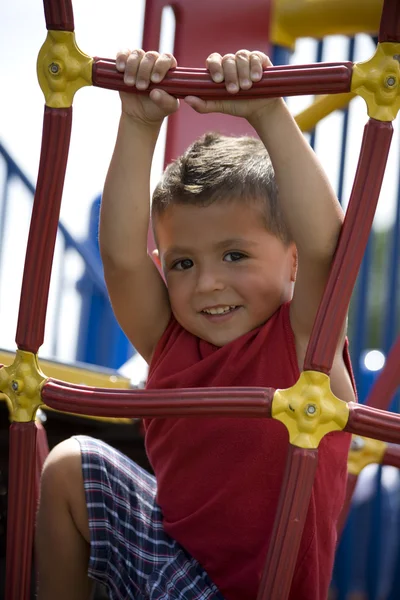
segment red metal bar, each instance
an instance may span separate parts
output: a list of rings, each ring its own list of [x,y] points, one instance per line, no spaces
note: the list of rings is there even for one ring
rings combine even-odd
[[[340,93],[350,91],[352,71],[352,63],[348,62],[338,63],[313,64],[300,66],[290,66],[270,67],[264,71],[262,80],[253,84],[251,90],[241,90],[236,96],[244,99],[249,98],[304,95],[305,94],[317,94]],[[182,67],[171,70],[159,85],[152,84],[144,93],[131,86],[126,86],[123,81],[123,74],[116,70],[115,60],[99,58],[94,58],[92,77],[93,85],[102,88],[141,94],[146,93],[155,88],[162,89],[179,98],[189,95],[194,95],[207,99],[225,99],[233,97],[226,90],[224,83],[214,83],[206,69],[198,69]]]
[[[258,593],[257,600],[286,600],[289,594],[308,508],[318,461],[318,449],[303,449],[289,444],[288,456],[277,511],[262,579]]]
[[[68,154],[72,121],[72,108],[64,109],[55,109],[45,106],[43,133],[38,179],[32,215],[24,269],[16,337],[16,342],[19,348],[36,354],[43,341],[50,279],[66,167]]]
[[[46,26],[47,30],[74,31],[74,20],[72,4],[71,0],[43,0],[45,16]]]
[[[391,443],[400,444],[400,415],[386,411],[351,402],[348,403],[349,409],[349,417],[348,422],[344,430],[351,433]]]
[[[267,418],[271,417],[271,405],[275,390],[271,388],[218,388],[158,390],[113,390],[105,388],[92,388],[81,386],[74,386],[57,380],[49,380],[42,388],[42,398],[45,404],[55,409],[80,414],[113,417],[141,418],[183,416],[223,416],[262,417]]]
[[[45,460],[49,454],[49,450],[46,431],[41,424],[36,424],[37,430],[36,456],[35,485],[35,511],[39,496],[40,484],[40,480],[43,467]]]
[[[318,311],[308,346],[304,364],[304,370],[314,370],[329,374],[331,369],[340,333],[345,317],[354,285],[368,239],[379,196],[390,146],[393,130],[392,124],[379,122],[371,118],[365,127],[360,157],[350,199],[330,274]]]
[[[396,445],[388,445],[381,462],[382,465],[392,466],[400,468],[400,447]]]
[[[379,42],[400,42],[400,4],[398,0],[385,0],[380,23],[379,36]]]
[[[373,386],[368,396],[366,403],[369,406],[376,408],[388,410],[391,400],[400,384],[400,335],[388,354],[388,355],[384,366]]]
[[[342,508],[337,527],[338,539],[339,542],[341,536],[347,519],[351,504],[352,497],[358,480],[358,476],[353,474],[348,474],[345,502]]]
[[[35,473],[36,461],[35,454],[37,430],[34,422],[27,423],[14,423],[10,426],[9,447],[8,515],[7,520],[6,581],[5,594],[6,600],[29,600],[30,594],[33,535],[35,516],[35,505],[33,500],[35,492]]]

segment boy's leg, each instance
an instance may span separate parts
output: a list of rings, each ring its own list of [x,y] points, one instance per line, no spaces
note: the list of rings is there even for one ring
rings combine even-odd
[[[89,600],[92,584],[87,575],[90,545],[90,535],[82,472],[80,446],[76,440],[70,439],[61,443],[53,449],[46,461],[43,469],[36,531],[36,552],[38,572],[38,600]]]

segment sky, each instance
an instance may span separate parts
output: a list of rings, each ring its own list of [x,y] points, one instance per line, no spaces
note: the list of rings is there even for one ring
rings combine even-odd
[[[40,0],[4,0],[0,4],[0,80],[2,84],[0,122],[0,139],[30,179],[35,183],[39,161],[44,99],[36,79],[36,61],[38,52],[46,37],[42,4]],[[118,93],[91,87],[79,90],[74,99],[72,135],[61,214],[62,221],[76,238],[82,239],[86,232],[91,202],[101,191],[113,148],[120,111]],[[75,0],[74,5],[76,41],[81,50],[87,54],[113,58],[120,47],[140,47],[145,0],[116,0],[111,3],[105,0]],[[0,260],[0,318],[1,334],[0,347],[13,348],[20,286],[31,204],[30,198],[15,184],[10,192],[11,208],[7,221],[6,242],[6,256]],[[62,263],[69,286],[64,294],[63,309],[68,315],[58,326],[64,341],[58,353],[65,361],[73,358],[79,314],[74,282],[82,271],[82,266],[75,256],[63,261],[61,249],[57,249],[55,263],[55,278]],[[338,162],[335,157],[339,146],[339,131],[342,117],[337,113],[321,125],[316,150],[334,186],[338,173]],[[367,119],[364,101],[358,98],[351,107],[352,120],[349,135],[349,157],[346,171],[345,198],[349,196],[360,145],[363,125]],[[375,225],[384,229],[394,219],[394,176],[398,162],[397,127],[396,136]],[[47,332],[42,354],[51,356],[55,349],[51,332],[57,317],[57,306],[53,295],[50,299]],[[343,37],[329,38],[324,61],[346,59]],[[294,63],[312,62],[315,43],[309,40],[298,42]],[[172,50],[172,19],[170,10],[166,14],[161,46],[161,50]],[[373,53],[372,41],[364,35],[357,44],[357,60],[367,60]],[[153,186],[161,171],[163,158],[161,139],[155,159],[152,180]],[[309,97],[292,101],[289,105],[295,114],[311,101]],[[0,190],[4,179],[4,166],[0,163]]]

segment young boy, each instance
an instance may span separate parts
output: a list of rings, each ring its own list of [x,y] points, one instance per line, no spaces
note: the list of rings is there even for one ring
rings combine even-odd
[[[150,365],[147,387],[151,389],[215,386],[256,386],[286,388],[297,382],[317,309],[327,278],[343,219],[341,209],[315,157],[281,99],[240,100],[235,94],[241,89],[249,89],[271,63],[265,54],[243,50],[233,55],[212,54],[206,62],[214,82],[224,81],[232,100],[206,102],[190,96],[184,100],[198,112],[223,112],[247,119],[262,141],[209,134],[193,144],[165,173],[153,196],[152,221],[164,281],[147,252],[150,168],[156,140],[164,117],[178,109],[178,101],[161,90],[152,90],[149,96],[121,93],[122,113],[116,146],[105,185],[101,215],[100,238],[106,281],[116,316],[130,340]],[[98,441],[83,437],[64,442],[51,452],[43,472],[37,536],[40,600],[86,600],[91,590],[88,575],[107,584],[111,598],[255,600],[271,534],[287,452],[288,436],[283,425],[271,419],[216,418],[146,419],[146,447],[156,475],[155,480],[117,452]],[[336,541],[336,524],[344,498],[349,437],[344,433],[327,435],[320,444],[318,469],[290,594],[291,600],[326,600]],[[146,91],[150,81],[157,84],[176,63],[173,56],[141,51],[119,53],[116,64],[128,84]],[[344,324],[331,375],[332,391],[346,402],[354,399]]]

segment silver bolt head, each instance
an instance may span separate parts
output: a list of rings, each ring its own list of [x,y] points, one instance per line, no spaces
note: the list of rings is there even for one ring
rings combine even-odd
[[[305,411],[307,415],[312,416],[317,412],[317,408],[316,405],[312,404],[308,404]]]
[[[17,391],[18,389],[18,382],[16,381],[12,381],[11,386],[13,391]]]
[[[49,65],[49,69],[50,73],[55,74],[57,74],[59,71],[59,65],[56,63],[52,63]]]
[[[390,76],[386,79],[386,83],[385,81],[387,87],[391,87],[395,86],[397,82],[396,77],[392,76]]]

